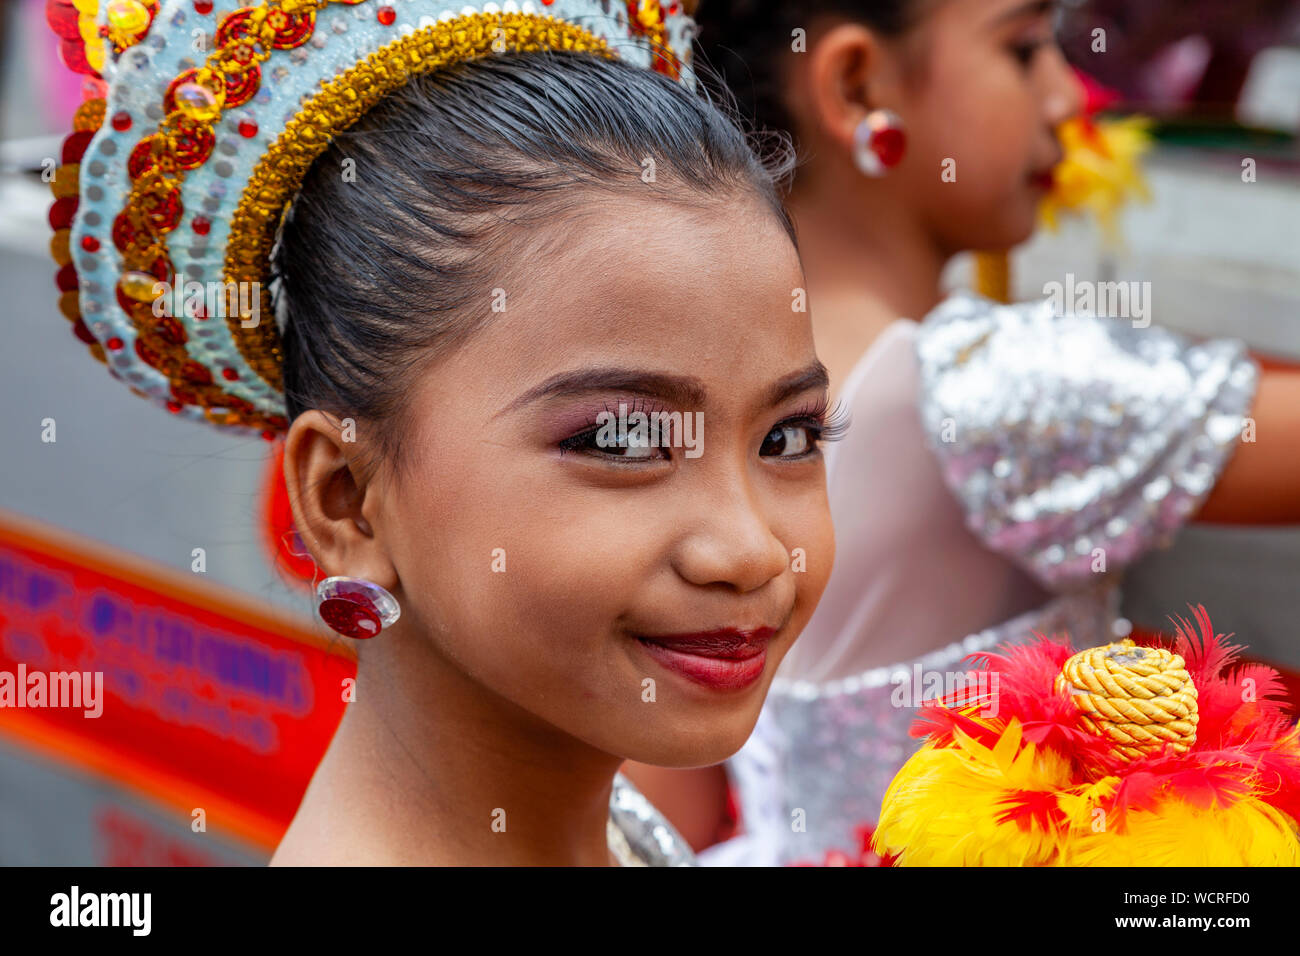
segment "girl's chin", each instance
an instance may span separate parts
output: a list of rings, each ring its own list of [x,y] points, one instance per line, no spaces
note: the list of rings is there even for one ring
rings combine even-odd
[[[670,742],[670,736],[679,731],[665,727],[661,739],[640,747],[627,748],[630,753],[627,759],[635,762],[675,769],[690,769],[714,766],[729,759],[742,748],[752,731],[752,724],[747,728],[736,728],[732,725],[716,728],[717,732],[708,741],[697,746],[661,746]],[[700,725],[696,724],[696,734]]]
[[[1038,202],[1031,197],[1012,196],[1002,207],[986,210],[981,213],[963,217],[958,228],[947,230],[947,244],[949,248],[964,250],[1009,250],[1031,239],[1037,230],[1038,220],[1037,216]]]
[[[634,755],[625,758],[633,762],[673,770],[694,770],[712,767],[725,763],[739,751],[740,747],[725,752],[713,751],[694,753],[675,753],[666,755],[656,752],[652,755],[643,757]]]
[[[999,210],[995,228],[988,230],[988,234],[982,243],[974,244],[971,248],[1009,250],[1030,240],[1036,231],[1038,223],[1037,214],[1038,202],[1035,200],[1017,204],[1025,210],[1009,216],[1006,208]]]

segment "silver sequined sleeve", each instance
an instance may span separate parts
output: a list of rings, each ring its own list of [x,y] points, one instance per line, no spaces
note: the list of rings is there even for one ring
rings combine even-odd
[[[691,847],[672,825],[622,773],[615,775],[610,802],[610,820],[622,833],[634,855],[646,866],[694,866],[698,864]]]
[[[1195,344],[1166,329],[1082,314],[1055,314],[1050,301],[1005,306],[966,292],[942,302],[922,323],[918,337],[922,421],[947,482],[966,510],[968,526],[993,550],[1015,561],[1053,592],[1095,582],[1095,572],[1118,570],[1152,547],[1162,546],[1200,506],[1236,447],[1255,392],[1259,372],[1239,341],[1216,340]]]

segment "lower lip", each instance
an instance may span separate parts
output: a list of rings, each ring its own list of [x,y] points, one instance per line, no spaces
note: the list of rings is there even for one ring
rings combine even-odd
[[[638,638],[639,643],[663,666],[697,683],[715,689],[740,689],[750,686],[759,680],[764,672],[766,661],[766,648],[761,648],[755,655],[741,659],[711,657],[671,648]]]

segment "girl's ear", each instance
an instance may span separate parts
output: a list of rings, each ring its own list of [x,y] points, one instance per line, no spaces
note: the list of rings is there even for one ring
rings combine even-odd
[[[381,489],[373,474],[378,472],[364,463],[365,445],[348,439],[340,425],[319,410],[308,410],[295,419],[286,438],[284,457],[285,482],[296,529],[326,577],[341,575],[366,579],[391,591],[397,591],[397,575],[370,517],[376,513]]]
[[[804,131],[817,139],[828,139],[848,152],[853,148],[855,130],[865,116],[876,109],[896,107],[898,103],[897,74],[891,54],[877,34],[861,24],[838,24],[810,41],[807,54],[795,54],[791,86],[791,107]]]

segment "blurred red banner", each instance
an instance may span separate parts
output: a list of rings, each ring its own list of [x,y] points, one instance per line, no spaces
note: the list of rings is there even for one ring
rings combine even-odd
[[[70,535],[0,511],[0,735],[54,759],[97,774],[175,810],[186,824],[202,808],[207,828],[268,851],[278,843],[343,713],[344,681],[356,674],[351,650],[236,592]],[[98,679],[103,692],[93,706],[56,706],[54,675],[75,675],[89,697]]]

